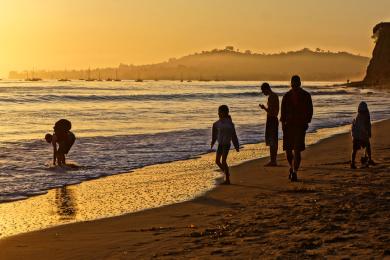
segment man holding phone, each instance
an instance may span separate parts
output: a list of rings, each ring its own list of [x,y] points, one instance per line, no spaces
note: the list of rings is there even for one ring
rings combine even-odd
[[[264,166],[270,167],[277,166],[276,157],[277,159],[278,143],[278,129],[279,121],[278,123],[279,105],[279,99],[276,93],[272,91],[271,86],[267,83],[263,83],[261,86],[261,90],[264,95],[268,97],[267,106],[262,105],[264,104],[259,104],[259,107],[267,112],[267,116],[265,133],[265,137],[266,145],[270,147],[270,162]]]

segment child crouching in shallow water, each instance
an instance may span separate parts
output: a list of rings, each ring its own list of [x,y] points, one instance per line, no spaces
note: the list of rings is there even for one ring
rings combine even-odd
[[[66,160],[65,155],[68,154],[76,139],[75,135],[70,131],[72,126],[71,122],[65,119],[61,119],[55,123],[53,128],[55,133],[51,134],[45,134],[45,140],[53,146],[53,165],[56,165],[56,161],[59,166],[66,166]],[[58,143],[58,149],[56,148]]]
[[[351,162],[351,169],[356,169],[355,160],[357,151],[361,149],[361,148],[365,149],[365,155],[362,159],[362,163],[366,166],[375,164],[371,158],[371,149],[370,144],[371,132],[371,128],[370,115],[367,104],[365,102],[361,102],[358,107],[358,113],[356,117],[352,123],[352,128],[353,148]]]
[[[235,129],[235,127],[229,114],[229,108],[225,105],[221,105],[218,110],[219,120],[214,123],[212,129],[212,136],[211,147],[212,149],[216,141],[218,141],[218,146],[216,154],[216,163],[219,167],[225,174],[225,180],[224,184],[230,184],[230,180],[229,167],[227,163],[227,158],[230,148],[232,142],[237,152],[239,152],[239,144]]]

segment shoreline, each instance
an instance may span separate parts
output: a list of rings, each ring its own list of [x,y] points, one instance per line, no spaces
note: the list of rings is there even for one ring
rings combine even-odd
[[[195,257],[206,258],[211,255],[235,257],[278,256],[319,256],[350,255],[356,254],[381,256],[389,254],[382,245],[390,242],[390,236],[386,222],[389,210],[389,202],[388,191],[389,177],[383,174],[389,171],[389,143],[386,133],[390,128],[390,120],[385,120],[373,125],[373,157],[379,164],[368,169],[359,169],[352,173],[345,161],[349,159],[351,141],[348,134],[340,134],[323,140],[309,147],[303,155],[303,165],[298,177],[302,178],[301,182],[292,185],[287,179],[284,156],[279,155],[280,164],[285,167],[265,168],[261,166],[267,158],[257,159],[232,167],[232,186],[220,186],[193,200],[115,217],[63,225],[10,237],[0,240],[0,257],[12,259],[27,257],[34,258],[90,258],[150,256],[171,257]],[[285,236],[300,236],[302,232],[306,236],[300,240],[288,241]],[[364,249],[360,240],[366,241],[368,235],[370,239],[371,249]],[[355,216],[356,211],[366,211],[366,202],[374,208],[368,212]],[[295,220],[292,226],[286,225],[284,214]],[[324,217],[333,219],[335,215],[340,216],[329,223]],[[319,210],[322,214],[312,215],[311,212]],[[357,230],[367,226],[371,228],[367,230]],[[325,237],[312,237],[318,233]],[[344,213],[338,212],[340,206]],[[327,232],[326,225],[331,225]],[[78,240],[77,245],[72,242]],[[344,195],[339,197],[341,191]]]
[[[96,178],[92,178],[77,182],[78,183],[73,183],[66,185],[55,187],[45,190],[40,191],[35,194],[22,198],[11,199],[9,200],[0,201],[0,205],[10,203],[26,200],[39,196],[45,195],[51,191],[58,189],[79,185],[84,182],[93,181],[98,179],[102,179],[107,178],[118,175],[127,174],[131,174],[132,172],[141,170],[145,168],[178,162],[193,160],[203,156],[209,156],[215,154],[215,147],[213,151],[202,152],[198,154],[192,155],[187,158],[169,161],[159,163],[151,164],[143,166],[126,171],[120,172],[113,174],[102,176]],[[326,131],[329,130],[331,131],[335,129],[339,129],[347,127],[349,125],[340,125],[342,126],[326,127],[317,129],[313,132],[309,132],[306,134],[315,134],[324,130]],[[341,132],[336,130],[336,133],[324,137],[308,145],[313,145],[322,140],[331,137],[335,135],[343,133],[348,130],[341,130]],[[233,163],[231,166],[235,166],[239,165],[248,161],[255,160],[261,158],[268,157],[268,155],[262,155],[259,157]],[[265,139],[260,142],[252,143],[248,143],[242,144],[243,147],[252,146],[265,145]],[[388,119],[381,119],[376,121],[372,123],[379,123]],[[281,154],[282,147],[279,147],[278,155]],[[234,151],[233,147],[230,151]],[[70,169],[69,171],[71,172],[74,170]],[[280,139],[279,142],[283,142]],[[0,240],[1,238],[1,232],[0,234]]]
[[[45,193],[19,200],[0,203],[0,218],[4,224],[0,228],[0,240],[8,237],[63,225],[87,221],[91,221],[120,216],[189,201],[202,196],[216,188],[223,178],[223,176],[214,164],[215,152],[209,152],[193,158],[147,166],[125,173],[111,175],[49,190]],[[238,153],[232,151],[229,156],[229,164],[233,167],[259,159],[268,158],[268,149],[263,142],[255,144],[248,144]],[[337,127],[320,129],[307,135],[307,144],[310,146],[322,140],[347,131],[349,126],[341,126]],[[189,185],[193,187],[184,189],[182,193],[177,191],[166,195],[171,197],[152,201],[157,199],[156,191],[160,190],[164,192],[172,186],[180,189],[184,185]],[[207,179],[196,180],[196,177],[187,178],[195,173],[200,177],[207,175]],[[167,175],[172,175],[162,179],[154,178],[154,175]],[[279,154],[282,150],[282,142],[279,141]],[[128,191],[126,187],[131,187],[136,190]],[[24,216],[26,211],[30,213],[28,217]],[[112,201],[112,198],[117,198],[117,201]],[[198,181],[196,185],[191,181]],[[148,181],[152,184],[143,184]],[[136,203],[131,196],[135,197]],[[140,183],[141,189],[137,187]],[[184,181],[177,180],[184,178]],[[137,194],[138,190],[142,194]],[[36,205],[40,205],[37,209]]]

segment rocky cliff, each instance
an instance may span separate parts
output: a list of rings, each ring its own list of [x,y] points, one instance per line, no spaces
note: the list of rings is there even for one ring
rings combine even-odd
[[[375,26],[373,30],[373,37],[376,41],[376,45],[374,49],[372,58],[369,64],[364,82],[365,84],[374,85],[390,85],[390,22],[385,23],[381,23]]]

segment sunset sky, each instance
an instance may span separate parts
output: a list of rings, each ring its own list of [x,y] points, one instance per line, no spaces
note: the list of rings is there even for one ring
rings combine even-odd
[[[120,63],[137,64],[153,63],[199,51],[232,45],[242,50],[249,49],[258,52],[278,52],[306,47],[313,48],[319,47],[328,50],[344,50],[359,54],[370,56],[374,45],[371,36],[372,28],[377,22],[390,21],[390,0],[214,0],[22,0],[0,0],[0,77],[7,77],[9,70],[36,69],[54,69],[116,66]]]

